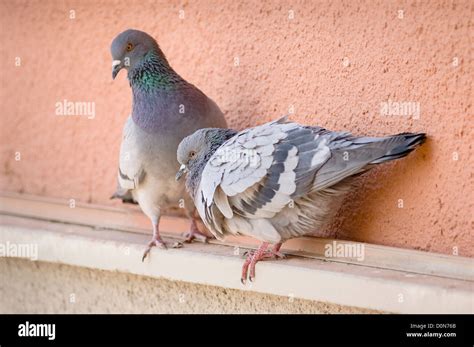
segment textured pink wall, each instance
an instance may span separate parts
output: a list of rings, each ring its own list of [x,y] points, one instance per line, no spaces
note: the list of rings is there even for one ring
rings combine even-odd
[[[318,124],[334,130],[348,130],[358,134],[382,135],[405,131],[426,131],[430,138],[428,143],[404,160],[374,170],[364,179],[361,187],[351,198],[335,223],[340,237],[388,245],[449,253],[457,246],[460,255],[473,256],[472,229],[472,157],[472,70],[473,1],[433,1],[422,3],[396,1],[292,2],[174,1],[14,1],[0,0],[1,44],[1,172],[0,189],[110,204],[108,197],[114,188],[121,128],[131,108],[131,94],[123,71],[114,83],[111,78],[110,42],[117,33],[127,28],[139,28],[155,36],[175,69],[187,79],[201,88],[219,104],[233,127],[240,128],[268,121],[285,113],[294,104],[293,119],[306,124]],[[63,100],[95,102],[96,118],[55,116],[55,103]],[[420,102],[420,118],[380,115],[380,103],[388,100]],[[21,66],[15,67],[15,57],[21,57]],[[16,151],[21,152],[21,161],[15,161]],[[184,19],[179,18],[179,9],[184,9]],[[240,66],[234,66],[234,57],[239,58]],[[69,19],[71,9],[75,11],[75,19]],[[403,199],[403,209],[397,206],[399,199]]]

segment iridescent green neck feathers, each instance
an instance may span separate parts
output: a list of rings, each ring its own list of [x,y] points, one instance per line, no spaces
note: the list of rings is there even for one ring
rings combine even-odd
[[[145,56],[136,66],[129,70],[128,77],[133,88],[137,88],[143,91],[150,92],[161,90],[172,90],[185,81],[171,68],[171,67],[162,53],[151,51],[145,55]]]

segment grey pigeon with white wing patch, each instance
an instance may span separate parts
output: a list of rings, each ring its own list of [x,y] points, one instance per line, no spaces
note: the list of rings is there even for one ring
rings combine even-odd
[[[187,171],[186,186],[204,223],[217,238],[222,239],[228,234],[253,236],[263,242],[256,252],[250,253],[243,266],[241,279],[244,284],[250,267],[249,279],[253,280],[255,276],[255,263],[265,258],[277,258],[283,256],[279,251],[283,242],[318,230],[329,221],[339,207],[345,194],[353,187],[352,183],[355,177],[378,164],[404,157],[425,140],[426,136],[422,133],[405,133],[384,137],[356,137],[347,132],[333,132],[320,127],[304,126],[289,121],[285,118],[239,132],[228,129],[202,129],[183,139],[178,148],[177,155],[178,161],[182,164],[177,179]],[[270,244],[275,245],[271,250],[267,250]]]
[[[141,31],[129,29],[119,34],[113,41],[111,46],[112,62],[112,75],[113,79],[123,67],[127,72],[133,96],[132,114],[127,120],[123,131],[118,174],[118,190],[112,197],[121,199],[125,202],[138,203],[153,224],[153,237],[145,251],[143,260],[154,245],[166,248],[159,231],[159,223],[162,213],[168,209],[179,208],[183,199],[187,214],[191,219],[191,229],[187,237],[190,241],[195,237],[203,238],[196,225],[193,202],[185,192],[184,185],[176,182],[174,178],[177,166],[176,151],[181,140],[198,129],[208,127],[227,127],[223,114],[217,105],[195,86],[189,83],[174,71],[156,42],[150,35]]]

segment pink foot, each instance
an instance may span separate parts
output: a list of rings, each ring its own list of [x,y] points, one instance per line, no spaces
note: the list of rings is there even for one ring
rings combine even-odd
[[[252,251],[246,252],[247,258],[244,263],[242,267],[241,283],[246,285],[247,276],[252,283],[255,279],[255,267],[257,262],[261,260],[270,259],[282,259],[286,257],[283,253],[279,252],[282,244],[281,243],[277,244],[270,250],[266,250],[268,246],[268,242],[263,242],[260,246],[256,251]]]
[[[286,258],[286,255],[279,251],[282,245],[282,243],[278,243],[277,245],[276,243],[272,249],[272,250],[266,252],[264,256],[264,258],[278,259],[282,259]]]
[[[149,243],[144,253],[142,258],[142,262],[143,262],[149,253],[152,247],[156,246],[161,248],[163,249],[167,249],[166,243],[159,237],[153,237],[153,238]]]

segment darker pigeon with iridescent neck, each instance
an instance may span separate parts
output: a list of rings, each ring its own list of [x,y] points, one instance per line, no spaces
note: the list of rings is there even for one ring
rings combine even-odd
[[[112,77],[115,78],[121,69],[126,69],[133,96],[132,112],[125,124],[120,152],[117,192],[113,196],[127,202],[137,202],[143,211],[151,220],[153,227],[153,237],[144,254],[143,260],[153,246],[167,247],[160,236],[159,227],[160,217],[164,211],[178,209],[184,205],[187,214],[191,220],[191,227],[187,237],[188,241],[194,238],[206,239],[199,233],[194,215],[194,204],[184,191],[184,185],[174,180],[178,163],[176,159],[176,151],[179,143],[186,136],[201,128],[212,127],[226,127],[226,122],[220,109],[215,103],[196,87],[185,80],[172,68],[155,40],[145,32],[130,29],[123,32],[114,39],[111,46],[112,61]]]

